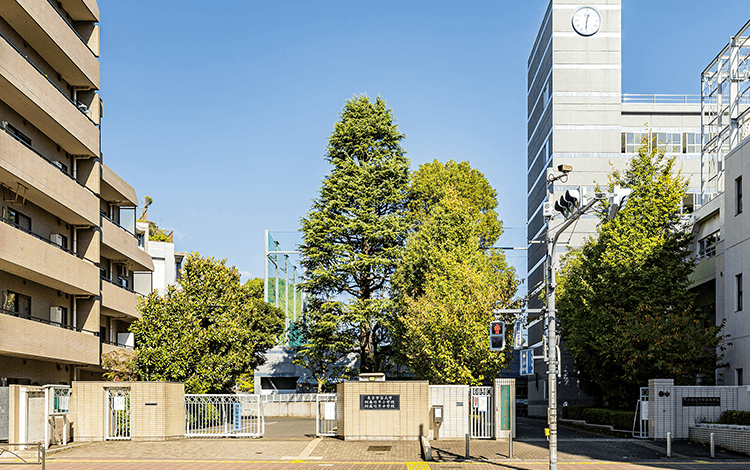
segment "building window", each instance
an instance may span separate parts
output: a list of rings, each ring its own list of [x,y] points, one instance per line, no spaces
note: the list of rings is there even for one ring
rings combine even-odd
[[[742,178],[740,175],[735,181],[735,193],[736,195],[735,200],[735,204],[736,208],[735,215],[742,213]]]
[[[11,225],[29,232],[31,231],[31,219],[27,216],[18,212],[18,211],[12,208],[7,208],[7,214],[6,219]]]
[[[683,136],[683,153],[694,154],[701,154],[701,134],[697,133],[684,133]]]
[[[741,368],[737,368],[736,371],[736,385],[739,386],[740,386],[744,385],[743,376],[743,369]]]
[[[145,234],[143,233],[138,233],[136,237],[137,237],[138,245],[141,248],[145,249]]]
[[[667,154],[682,153],[682,135],[679,133],[657,133],[656,136],[657,144],[657,149],[662,150]]]
[[[31,297],[17,293],[16,292],[8,291],[8,310],[19,314],[23,316],[30,317],[31,315],[31,307],[30,309],[31,301]]]
[[[742,311],[743,307],[743,303],[742,280],[742,273],[736,275],[736,311]]]
[[[720,240],[720,231],[717,231],[699,240],[698,245],[698,254],[699,258],[710,257],[715,256],[716,252],[716,246]]]
[[[622,153],[632,154],[636,153],[642,144],[645,138],[647,141],[649,137],[648,133],[622,133]],[[650,146],[649,144],[649,150],[653,144],[652,141]]]

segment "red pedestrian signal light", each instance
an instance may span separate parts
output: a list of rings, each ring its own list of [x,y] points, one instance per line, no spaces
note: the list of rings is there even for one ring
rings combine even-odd
[[[489,329],[490,333],[490,349],[496,351],[501,351],[505,349],[505,322],[501,321],[491,321]]]

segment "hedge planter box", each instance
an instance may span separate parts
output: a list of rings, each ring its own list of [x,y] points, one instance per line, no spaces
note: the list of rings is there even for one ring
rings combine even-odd
[[[709,444],[710,440],[710,433],[714,433],[714,440],[715,446],[729,450],[745,454],[750,456],[750,426],[714,424],[705,424],[701,423],[693,426],[689,426],[689,440],[704,444]]]

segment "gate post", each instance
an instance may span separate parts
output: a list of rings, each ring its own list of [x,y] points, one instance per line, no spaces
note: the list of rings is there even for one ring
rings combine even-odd
[[[516,395],[515,382],[515,378],[496,378],[494,381],[495,403],[495,439],[506,439],[516,436],[516,406],[515,399]]]

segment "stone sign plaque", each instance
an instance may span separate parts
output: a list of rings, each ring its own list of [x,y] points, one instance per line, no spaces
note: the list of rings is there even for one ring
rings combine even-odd
[[[360,395],[360,410],[400,410],[400,395]]]
[[[720,397],[682,397],[682,407],[701,406],[721,406]]]

